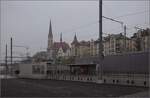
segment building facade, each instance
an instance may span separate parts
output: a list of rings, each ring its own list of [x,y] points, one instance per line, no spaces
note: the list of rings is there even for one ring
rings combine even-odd
[[[131,37],[134,42],[133,46],[135,51],[149,51],[150,47],[150,29],[148,28],[146,29],[137,30],[139,31],[136,33],[133,33],[135,34]]]
[[[79,57],[90,56],[91,53],[90,50],[91,52],[90,48],[91,42],[89,41],[84,41],[84,40],[79,42],[77,39],[77,37],[75,33],[74,39],[71,44],[71,56],[78,56]]]
[[[117,54],[120,53],[118,54],[123,53],[129,51],[129,44],[130,40],[129,42],[130,39],[127,37],[126,37],[120,33],[121,34],[112,34],[104,38],[103,44],[104,48],[104,55],[112,55]]]

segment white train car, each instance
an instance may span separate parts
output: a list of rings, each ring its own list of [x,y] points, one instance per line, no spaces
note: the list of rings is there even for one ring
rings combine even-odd
[[[38,79],[42,79],[46,78],[47,74],[47,66],[46,62],[43,62],[39,63],[33,63],[23,64],[19,64],[19,75],[17,75],[21,78],[31,78]]]

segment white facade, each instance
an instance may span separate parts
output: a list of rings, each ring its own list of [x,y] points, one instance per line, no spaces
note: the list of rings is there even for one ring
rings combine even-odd
[[[57,55],[57,57],[64,57],[65,54],[62,48],[63,47],[59,48]]]

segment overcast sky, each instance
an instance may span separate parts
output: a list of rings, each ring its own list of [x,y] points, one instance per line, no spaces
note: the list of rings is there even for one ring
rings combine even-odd
[[[30,54],[32,55],[38,51],[46,50],[47,46],[48,33],[49,29],[49,23],[51,18],[54,38],[54,41],[59,41],[61,31],[63,35],[63,41],[70,43],[73,39],[76,32],[78,40],[89,40],[98,38],[98,11],[99,13],[98,5],[98,1],[42,1],[1,1],[0,4],[1,10],[0,15],[1,19],[0,23],[1,31],[1,57],[3,57],[5,52],[5,46],[6,42],[10,47],[10,37],[13,36],[13,44],[16,45],[26,46],[30,47],[29,50]],[[127,35],[130,36],[136,32],[133,26],[139,26],[145,28],[149,26],[149,13],[149,0],[144,0],[146,1],[141,0],[135,1],[103,1],[103,16],[114,18],[118,20],[122,21],[128,26]],[[103,19],[103,32],[110,34],[114,33],[115,34],[123,32],[123,30],[120,24],[109,20]],[[14,55],[16,55],[18,51],[23,54],[27,51],[23,48],[14,48]]]

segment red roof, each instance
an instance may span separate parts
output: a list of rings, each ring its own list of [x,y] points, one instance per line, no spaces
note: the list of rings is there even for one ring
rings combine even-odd
[[[62,47],[63,51],[66,52],[68,48],[69,49],[70,48],[68,44],[65,42],[54,42],[53,46],[53,50],[54,48],[57,52],[58,50],[58,49]]]

